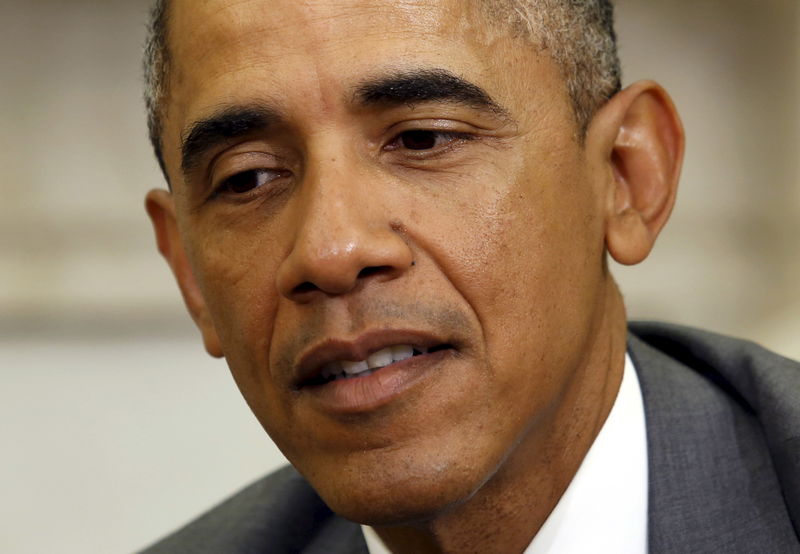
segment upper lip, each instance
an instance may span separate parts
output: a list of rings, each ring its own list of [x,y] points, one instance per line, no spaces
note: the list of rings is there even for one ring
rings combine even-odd
[[[382,329],[365,333],[352,340],[331,338],[325,339],[317,343],[303,352],[294,367],[294,382],[295,388],[300,388],[307,382],[319,376],[325,365],[335,361],[354,361],[365,360],[371,354],[387,347],[395,345],[410,345],[414,347],[430,348],[449,342],[432,334],[420,331],[393,329]]]

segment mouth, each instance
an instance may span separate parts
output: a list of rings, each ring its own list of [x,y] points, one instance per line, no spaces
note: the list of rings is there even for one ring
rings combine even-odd
[[[321,386],[333,381],[355,379],[369,376],[380,370],[416,357],[448,350],[454,348],[449,344],[443,343],[431,347],[406,344],[398,344],[385,347],[373,352],[364,359],[354,361],[348,360],[334,360],[324,364],[315,376],[302,382],[300,386]]]
[[[447,360],[458,356],[459,349],[453,341],[414,331],[398,331],[385,329],[366,333],[353,340],[338,340],[330,339],[316,345],[302,355],[295,367],[293,389],[319,408],[328,412],[348,414],[371,411],[391,402],[400,395],[404,395],[418,383],[440,374]]]

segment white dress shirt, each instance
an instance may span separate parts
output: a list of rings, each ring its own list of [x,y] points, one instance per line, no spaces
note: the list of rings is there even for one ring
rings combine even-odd
[[[607,419],[570,484],[524,554],[584,554],[588,552],[623,554],[647,554],[648,469],[645,418],[640,385],[631,358],[626,354],[622,383],[617,397]],[[370,527],[362,526],[370,554],[391,554],[376,532]]]

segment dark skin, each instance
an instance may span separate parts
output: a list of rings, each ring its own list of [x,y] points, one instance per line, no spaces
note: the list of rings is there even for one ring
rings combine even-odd
[[[512,552],[524,550],[560,498],[610,411],[620,386],[627,328],[622,299],[605,263],[607,253],[626,265],[645,259],[672,209],[683,152],[683,132],[671,100],[655,82],[639,82],[622,91],[596,113],[582,142],[557,65],[522,38],[510,38],[455,0],[369,1],[211,0],[200,5],[176,0],[169,26],[173,64],[163,139],[166,165],[173,191],[152,190],[146,199],[161,251],[171,266],[210,354],[225,357],[246,401],[276,444],[338,514],[374,526],[394,552]],[[363,360],[381,348],[399,344],[434,350],[350,381],[316,384],[322,363]]]

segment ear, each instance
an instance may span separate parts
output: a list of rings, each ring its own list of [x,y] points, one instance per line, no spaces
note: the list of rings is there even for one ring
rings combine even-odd
[[[684,131],[673,102],[662,87],[651,81],[639,81],[617,94],[597,113],[587,133],[587,147],[592,144],[594,153],[599,156],[606,169],[602,172],[606,180],[606,227],[605,238],[607,250],[617,262],[628,265],[638,264],[648,256],[660,231],[668,219],[675,202],[684,149]]]
[[[170,267],[176,279],[185,303],[192,318],[201,332],[206,350],[210,355],[218,358],[223,356],[221,345],[200,290],[198,286],[187,257],[182,243],[175,213],[174,200],[172,194],[165,190],[158,189],[149,191],[146,197],[145,206],[154,228],[159,252],[163,255]]]

